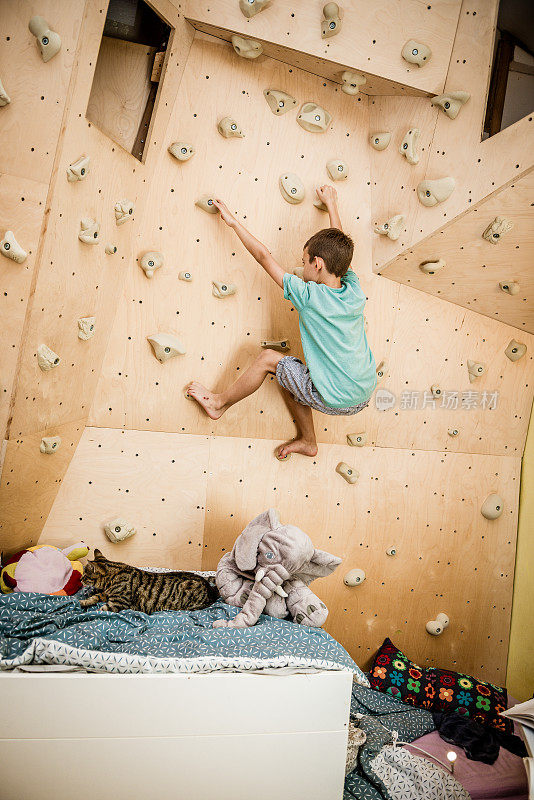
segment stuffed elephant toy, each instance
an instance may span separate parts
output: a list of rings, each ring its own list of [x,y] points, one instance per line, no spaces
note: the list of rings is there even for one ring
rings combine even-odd
[[[277,510],[269,509],[251,521],[235,542],[233,550],[222,557],[217,568],[216,583],[222,598],[226,603],[243,608],[232,620],[218,620],[213,623],[214,627],[242,628],[254,625],[262,613],[282,619],[289,614],[295,622],[314,627],[321,627],[329,614],[324,603],[310,590],[309,585],[315,578],[328,576],[341,563],[341,559],[323,551],[315,549],[309,537],[300,529],[292,525],[281,525]]]

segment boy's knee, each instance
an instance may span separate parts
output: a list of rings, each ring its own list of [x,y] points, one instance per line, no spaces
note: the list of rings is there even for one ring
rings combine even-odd
[[[283,356],[278,352],[272,349],[266,348],[268,349],[263,350],[259,357],[262,363],[269,371],[274,372],[276,371],[276,366]]]

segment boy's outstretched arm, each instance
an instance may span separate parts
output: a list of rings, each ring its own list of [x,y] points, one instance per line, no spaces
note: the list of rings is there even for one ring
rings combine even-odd
[[[330,226],[339,230],[343,230],[337,206],[337,191],[331,186],[326,184],[316,188],[316,192],[318,197],[326,206],[328,210],[330,219]]]
[[[220,211],[221,218],[229,227],[233,228],[245,247],[276,283],[283,289],[283,277],[286,271],[273,257],[265,245],[255,238],[231,213],[223,202],[218,199],[214,199],[214,203]]]

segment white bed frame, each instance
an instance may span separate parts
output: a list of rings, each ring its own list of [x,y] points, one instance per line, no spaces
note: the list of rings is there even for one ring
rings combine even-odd
[[[161,800],[342,800],[352,677],[349,671],[328,671],[309,674],[276,675],[232,673],[180,674],[0,673],[0,704],[3,722],[0,735],[0,799],[13,800],[136,800],[150,798]]]

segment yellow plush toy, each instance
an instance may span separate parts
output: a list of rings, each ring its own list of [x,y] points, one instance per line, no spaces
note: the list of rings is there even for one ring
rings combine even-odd
[[[82,588],[81,579],[83,572],[83,566],[78,559],[87,555],[89,548],[80,543],[61,549],[51,545],[37,545],[21,551],[11,556],[4,564],[0,574],[0,589],[3,593],[20,592],[33,592],[54,595],[72,595]]]

